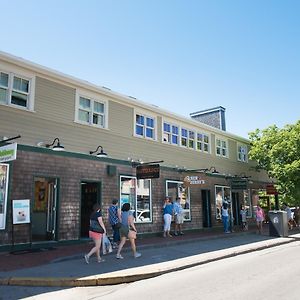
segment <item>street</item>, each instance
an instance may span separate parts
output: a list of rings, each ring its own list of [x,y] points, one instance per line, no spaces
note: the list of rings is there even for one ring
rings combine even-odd
[[[263,299],[299,299],[300,263],[300,241],[246,254],[202,265],[181,271],[171,273],[154,278],[140,281],[130,284],[126,284],[111,286],[88,287],[64,289],[60,288],[6,287],[0,287],[0,299],[23,299],[29,295],[35,295],[27,299],[70,299],[74,300],[79,299],[103,299],[107,300],[114,299],[141,299],[145,300],[158,298],[163,296],[164,300],[175,299],[209,299],[207,298],[227,300],[241,299],[245,300],[252,299],[258,300]]]

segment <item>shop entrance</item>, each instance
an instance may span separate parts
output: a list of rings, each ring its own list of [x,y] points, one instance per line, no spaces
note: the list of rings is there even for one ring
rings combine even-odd
[[[34,180],[34,199],[32,213],[32,241],[44,241],[55,240],[56,238],[57,206],[57,179],[55,178],[36,177]]]
[[[201,191],[202,205],[202,209],[203,223],[203,227],[210,227],[212,226],[211,217],[211,206],[210,191],[208,190],[203,190]]]
[[[239,193],[236,192],[232,192],[232,213],[234,225],[238,225],[241,224],[241,220],[240,211],[241,207],[239,197]]]
[[[92,182],[82,181],[81,184],[81,238],[86,238],[88,237],[90,216],[93,210],[93,205],[96,203],[100,203],[101,206],[101,184],[98,182]]]

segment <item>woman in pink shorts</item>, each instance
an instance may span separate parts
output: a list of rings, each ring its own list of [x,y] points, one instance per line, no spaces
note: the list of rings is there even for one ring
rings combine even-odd
[[[103,260],[100,255],[100,250],[102,238],[103,234],[106,234],[106,230],[102,217],[101,209],[100,205],[96,203],[93,207],[93,212],[90,217],[90,220],[98,221],[100,225],[103,229],[104,233],[94,232],[90,226],[89,235],[89,237],[93,239],[95,245],[94,246],[90,251],[89,253],[84,256],[85,260],[86,263],[89,264],[89,258],[95,253],[97,257],[97,261],[99,262],[103,261]]]

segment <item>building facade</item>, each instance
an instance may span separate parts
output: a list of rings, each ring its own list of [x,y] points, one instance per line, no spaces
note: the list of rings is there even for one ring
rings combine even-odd
[[[185,213],[184,229],[197,230],[206,227],[220,226],[220,206],[225,198],[230,202],[235,222],[239,223],[239,208],[244,203],[250,218],[256,204],[258,191],[264,190],[269,180],[266,174],[254,172],[255,162],[248,160],[249,140],[192,119],[183,117],[138,100],[89,83],[0,51],[0,143],[0,228],[0,248],[24,243],[49,241],[58,242],[78,240],[87,238],[89,217],[94,202],[101,204],[105,221],[108,227],[106,211],[113,198],[120,198],[120,204],[129,202],[134,213],[138,231],[143,234],[155,234],[161,232],[163,224],[162,211],[165,196],[180,197]],[[142,165],[151,166],[159,163],[159,177],[137,179],[137,168]],[[15,158],[6,159],[7,147],[15,147]],[[233,181],[240,183],[240,187],[233,186]],[[108,155],[96,155],[101,151]]]

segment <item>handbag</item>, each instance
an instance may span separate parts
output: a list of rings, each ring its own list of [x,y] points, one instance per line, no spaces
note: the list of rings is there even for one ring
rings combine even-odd
[[[91,219],[90,222],[90,230],[94,232],[100,233],[104,233],[104,229],[102,227],[99,223],[98,220],[95,220]]]
[[[112,250],[112,246],[110,241],[106,234],[103,234],[102,239],[102,253],[105,254],[110,253],[114,250]]]

